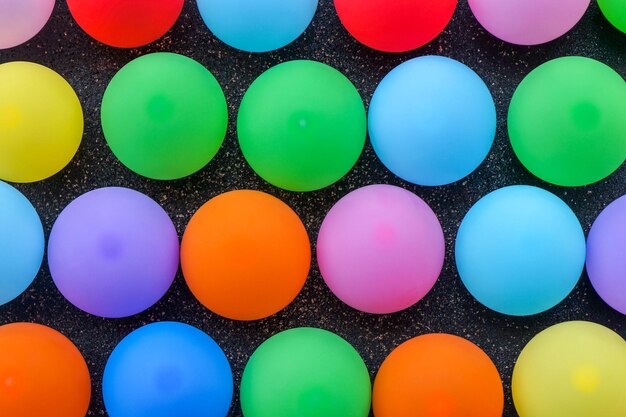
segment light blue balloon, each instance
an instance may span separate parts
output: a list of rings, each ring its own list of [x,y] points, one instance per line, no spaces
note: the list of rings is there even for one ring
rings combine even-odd
[[[197,0],[198,7],[203,20],[214,35],[222,41],[235,48],[250,52],[265,52],[281,48],[295,40],[304,32],[311,22],[317,8],[318,0]]]
[[[520,185],[507,187],[495,191],[482,198],[472,207],[463,220],[457,235],[455,253],[458,272],[465,286],[478,301],[491,309],[504,314],[519,316],[536,314],[551,308],[563,300],[573,289],[580,277],[584,266],[586,246],[584,233],[576,216],[566,203],[553,194],[540,188]]]
[[[159,322],[144,326],[132,332],[119,343],[110,356],[106,365],[103,377],[103,398],[109,417],[225,417],[230,407],[233,393],[233,382],[231,368],[224,353],[214,340],[204,332],[192,326],[176,322]]]
[[[22,294],[34,280],[42,264],[45,243],[43,227],[37,212],[25,196],[12,186],[0,181],[0,305],[5,304]]]
[[[480,165],[487,155],[494,140],[496,128],[496,115],[495,104],[488,88],[478,75],[468,67],[456,60],[439,56],[425,56],[412,59],[399,65],[384,77],[373,95],[369,110],[369,134],[375,152],[386,167],[397,176],[411,183],[428,186],[437,186],[452,183],[468,175]]]

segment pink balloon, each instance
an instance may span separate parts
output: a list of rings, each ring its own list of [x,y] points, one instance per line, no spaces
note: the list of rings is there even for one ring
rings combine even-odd
[[[425,296],[435,283],[443,266],[445,247],[443,231],[435,214],[425,202],[414,194],[404,189],[389,185],[372,185],[355,190],[344,197],[333,206],[322,223],[317,242],[317,257],[321,273],[327,285],[336,296],[351,307],[368,313],[383,314],[397,312],[413,305]]]
[[[536,45],[551,41],[561,36],[573,28],[582,17],[590,4],[590,0],[469,0],[469,4],[476,18],[485,29],[495,36],[507,42],[522,45]]]
[[[26,42],[36,35],[45,25],[49,19],[52,13],[55,4],[55,0],[0,0],[0,49],[5,49],[17,46]]]

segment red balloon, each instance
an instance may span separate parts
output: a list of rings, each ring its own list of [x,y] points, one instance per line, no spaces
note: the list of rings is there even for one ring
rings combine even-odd
[[[334,0],[336,10],[341,21],[351,35],[364,44],[374,49],[387,52],[403,52],[415,49],[426,44],[431,41],[442,32],[452,17],[457,4],[457,0]]]
[[[182,11],[184,0],[67,0],[68,7],[75,20],[84,31],[97,40],[105,44],[116,47],[127,48],[139,47],[150,43],[162,37],[175,23]]]

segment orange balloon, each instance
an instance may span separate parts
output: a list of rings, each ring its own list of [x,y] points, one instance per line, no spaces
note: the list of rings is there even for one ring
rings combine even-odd
[[[91,393],[91,383],[88,368],[80,352],[70,340],[55,330],[42,325],[30,323],[13,323],[0,326],[0,415],[9,417],[84,417],[88,410]]]
[[[464,338],[447,334],[428,334],[411,339],[397,347],[384,361],[375,379],[373,391],[373,408],[375,417],[501,417],[503,412],[504,398],[502,383],[497,369],[488,356],[478,347]]]
[[[238,320],[254,320],[267,317],[283,309],[296,297],[303,287],[309,272],[311,257],[310,243],[306,230],[296,213],[287,205],[271,195],[259,191],[241,190],[224,193],[210,200],[197,211],[190,221],[184,234],[181,246],[181,261],[184,277],[191,291],[204,306],[221,316]]]

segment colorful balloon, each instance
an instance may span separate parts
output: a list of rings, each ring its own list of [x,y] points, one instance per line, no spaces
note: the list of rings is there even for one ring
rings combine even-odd
[[[44,253],[44,233],[41,221],[35,209],[25,196],[16,189],[0,180],[0,306],[11,301],[24,292],[33,281],[41,266]]]
[[[0,50],[14,47],[22,44],[28,41],[38,34],[48,21],[53,11],[55,0],[0,0]]]
[[[590,0],[468,0],[472,11],[479,22],[488,32],[500,39],[510,43],[522,45],[533,45],[542,44],[553,40],[563,35],[575,26],[582,17],[590,4]]]
[[[379,84],[371,100],[368,117],[370,138],[375,152],[388,169],[404,180],[420,185],[437,186],[455,182],[468,175],[480,165],[487,155],[494,140],[496,127],[496,111],[494,102],[489,90],[479,76],[468,67],[455,60],[438,56],[425,56],[409,60],[394,68]]]
[[[125,317],[142,312],[154,304],[166,293],[173,281],[178,269],[179,247],[177,232],[167,213],[151,198],[134,190],[118,187],[108,187],[94,190],[82,195],[70,203],[57,218],[50,234],[48,249],[48,260],[51,275],[59,291],[74,305],[84,311],[101,317],[114,318]]]
[[[387,314],[406,309],[422,299],[435,283],[442,269],[445,251],[445,244],[442,228],[435,214],[425,202],[414,194],[404,189],[389,185],[370,185],[351,192],[338,201],[327,214],[320,229],[317,242],[317,255],[320,271],[326,283],[334,294],[351,307],[368,313]]]
[[[314,61],[301,60],[285,62],[269,69],[256,79],[245,94],[238,113],[237,130],[240,145],[245,158],[256,173],[271,184],[290,191],[314,191],[328,186],[339,180],[353,167],[360,155],[365,143],[366,133],[366,113],[361,97],[352,83],[340,72],[324,64]]]
[[[43,180],[57,173],[69,163],[77,151],[82,139],[84,122],[82,108],[77,96],[71,86],[59,74],[48,68],[31,62],[11,62],[0,65],[0,139],[0,180],[23,183]]]
[[[146,325],[130,333],[118,344],[109,357],[103,375],[103,399],[109,417],[169,417],[174,416],[197,417],[226,417],[232,401],[233,383],[231,368],[223,351],[213,339],[201,330],[186,324],[174,322],[159,322]]]
[[[523,316],[540,313],[558,304],[571,292],[581,276],[585,260],[585,238],[581,225],[572,210],[560,199],[552,193],[536,187],[521,185],[502,188],[487,195],[478,201],[465,216],[457,234],[455,252],[457,269],[462,281],[468,290],[478,301],[491,309],[504,314]]]
[[[360,42],[371,48],[387,52],[406,52],[422,46],[432,41],[442,32],[452,18],[457,4],[457,0],[403,0],[399,1],[379,0],[334,0],[335,7],[342,23],[350,34]]]
[[[137,58],[123,67],[111,81],[104,94],[101,112],[103,133],[111,149],[121,162],[136,173],[153,179],[166,180],[178,179],[193,174],[202,168],[216,155],[225,137],[228,119],[228,108],[222,89],[213,75],[203,66],[190,58],[172,53],[153,53]]]
[[[514,367],[512,379],[512,393],[515,406],[520,417],[587,417],[591,416],[620,417],[626,415],[626,398],[623,393],[626,382],[626,342],[618,334],[607,328],[598,324],[582,321],[571,321],[558,324],[548,328],[537,335],[524,347]]]
[[[276,334],[260,345],[250,358],[243,373],[241,384],[241,404],[244,417],[267,417],[288,416],[311,417],[367,417],[370,409],[371,395],[371,384],[367,369],[358,352],[347,341],[332,333],[321,329],[311,328],[295,328]]]
[[[140,1],[134,0],[67,0],[68,7],[72,15],[80,27],[89,35],[98,41],[110,46],[124,48],[134,48],[146,45],[155,41],[165,35],[174,25],[182,11],[184,0],[144,0]]]
[[[626,248],[626,196],[622,196],[610,204],[602,211],[593,224],[589,233],[587,243],[586,269],[592,285],[603,300],[612,307],[623,314],[626,314],[626,258],[624,248]]]
[[[626,112],[626,82],[618,73],[603,63],[584,57],[561,57],[542,64],[525,77],[513,95],[508,112],[508,129],[512,147],[523,165],[532,173],[543,180],[560,186],[583,186],[599,181],[611,174],[623,164],[626,158],[626,124],[623,119]]]
[[[318,4],[318,0],[196,0],[203,20],[207,26],[216,37],[230,46],[247,52],[267,52],[281,48],[292,42],[302,34],[312,21]]]
[[[221,194],[203,205],[194,215],[187,226],[182,240],[181,253],[182,270],[188,286],[199,301],[214,313],[234,320],[257,320],[274,314],[286,307],[299,293],[304,285],[310,268],[311,250],[308,235],[298,215],[287,205],[275,197],[259,191],[239,190]]]
[[[457,336],[446,334],[426,334],[406,341],[392,351],[380,367],[374,383],[373,398],[374,416],[379,417],[430,417],[434,416],[493,417],[502,417],[504,405],[504,393],[499,373],[492,361],[480,348],[469,341]]]
[[[0,326],[0,408],[3,416],[18,417],[86,417],[91,395],[91,382],[88,368],[80,352],[74,344],[62,334],[46,326],[30,323],[13,323]]]

